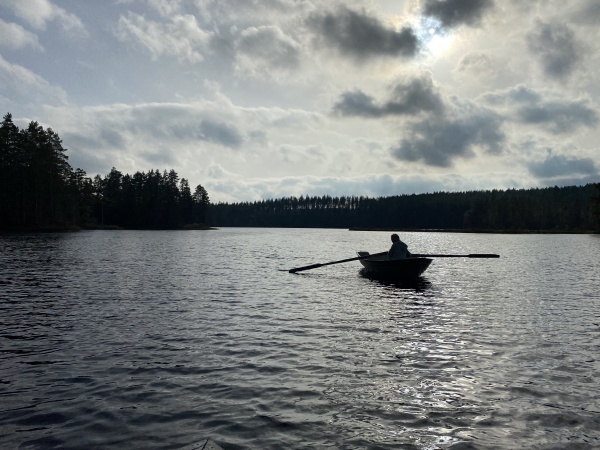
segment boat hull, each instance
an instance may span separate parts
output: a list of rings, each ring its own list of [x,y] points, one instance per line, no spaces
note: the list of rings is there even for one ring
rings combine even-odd
[[[358,256],[368,256],[359,260],[364,268],[362,273],[371,276],[399,279],[415,279],[422,275],[427,270],[433,259],[419,257],[394,260],[387,259],[387,256],[375,256],[369,257],[369,252],[358,252]]]

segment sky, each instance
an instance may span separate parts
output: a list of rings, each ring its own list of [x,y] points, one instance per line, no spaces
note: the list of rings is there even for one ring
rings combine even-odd
[[[600,2],[593,0],[171,0],[0,0],[0,113],[11,113],[15,124],[24,129],[32,119],[60,134],[72,167],[84,169],[90,177],[108,174],[113,166],[124,174],[173,169],[193,187],[202,184],[213,202],[236,202],[306,195],[361,195],[373,197],[420,193],[579,185],[600,181]]]

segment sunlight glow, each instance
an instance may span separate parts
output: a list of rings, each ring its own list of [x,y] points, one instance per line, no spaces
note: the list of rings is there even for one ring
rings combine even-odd
[[[419,39],[423,45],[423,49],[427,56],[438,57],[451,47],[454,39],[452,35],[444,30],[441,23],[437,19],[430,17],[425,18],[421,18],[415,27]]]

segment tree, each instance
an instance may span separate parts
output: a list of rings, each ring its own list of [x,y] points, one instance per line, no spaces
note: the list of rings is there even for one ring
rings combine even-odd
[[[593,220],[595,227],[596,232],[600,233],[600,183],[594,183],[595,191],[596,191],[592,201],[592,214]]]
[[[188,181],[183,177],[180,182],[179,188],[180,194],[180,216],[182,220],[183,224],[192,224],[194,221],[194,201]]]
[[[203,224],[206,223],[207,210],[210,204],[210,200],[207,192],[202,185],[198,185],[195,190],[193,195],[193,199],[195,204],[194,215],[194,222]]]
[[[24,175],[22,162],[20,159],[20,137],[18,127],[13,123],[11,114],[7,113],[4,117],[0,129],[0,228],[12,227],[18,225],[21,217],[20,213],[21,189]]]

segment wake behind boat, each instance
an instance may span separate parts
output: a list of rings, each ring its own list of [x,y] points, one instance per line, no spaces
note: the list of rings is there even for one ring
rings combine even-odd
[[[362,251],[356,252],[360,258],[358,261],[364,266],[363,273],[367,275],[381,277],[401,279],[416,279],[425,272],[433,260],[429,258],[421,257],[411,257],[403,259],[397,259],[391,260],[386,253],[382,254],[381,253],[372,255],[368,252]]]

